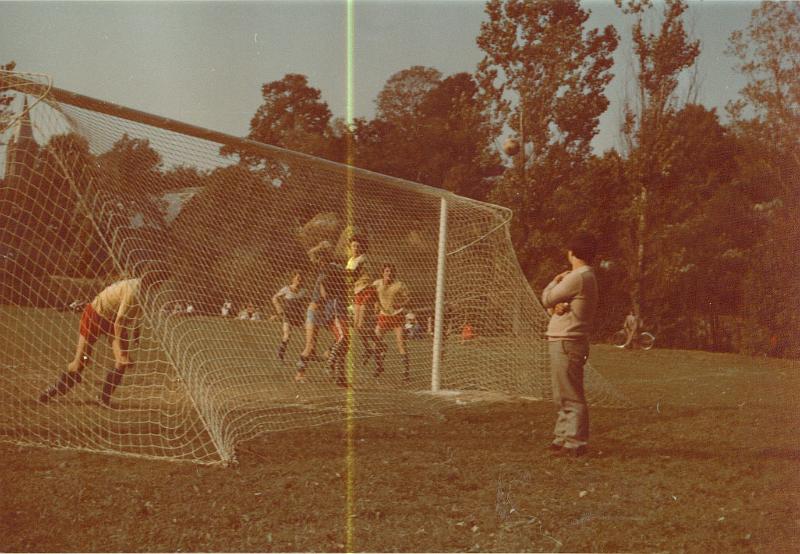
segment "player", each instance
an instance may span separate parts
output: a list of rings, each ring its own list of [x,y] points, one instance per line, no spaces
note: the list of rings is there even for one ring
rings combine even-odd
[[[290,335],[291,327],[303,327],[305,319],[306,295],[307,291],[302,286],[302,274],[298,271],[293,271],[291,275],[290,283],[279,290],[272,298],[272,303],[277,313],[271,319],[282,318],[282,336],[280,345],[277,352],[277,357],[283,362]]]
[[[367,242],[365,237],[355,234],[350,241],[350,254],[346,267],[350,279],[353,284],[354,299],[353,304],[353,329],[360,337],[364,350],[364,364],[374,354],[377,338],[368,320],[371,312],[367,308],[374,305],[376,298],[376,293],[366,268],[367,254]]]
[[[81,382],[83,371],[90,360],[94,344],[99,337],[105,335],[110,338],[114,359],[114,368],[107,373],[100,400],[104,405],[109,406],[112,393],[121,382],[125,372],[133,363],[130,357],[130,349],[131,339],[137,338],[141,309],[138,296],[143,283],[137,278],[119,280],[107,287],[97,295],[91,303],[86,305],[81,317],[79,328],[79,335],[74,359],[68,364],[66,372],[62,373],[57,383],[43,392],[39,399],[43,403],[49,402],[54,396],[66,394],[70,389]]]
[[[378,313],[377,324],[375,328],[375,333],[378,340],[375,356],[376,366],[374,377],[380,376],[384,369],[384,360],[387,349],[386,344],[383,340],[383,335],[388,331],[393,330],[395,334],[397,347],[404,363],[404,380],[408,381],[410,377],[410,362],[408,353],[405,346],[404,325],[405,320],[404,313],[404,308],[408,303],[410,298],[407,286],[403,283],[395,279],[395,269],[392,263],[384,263],[382,269],[382,278],[374,282],[378,302],[376,306]]]
[[[306,316],[306,343],[297,365],[298,370],[295,378],[296,382],[304,382],[307,364],[314,351],[318,329],[328,325],[336,340],[331,348],[328,363],[338,385],[346,388],[347,384],[344,368],[344,361],[349,348],[349,333],[347,325],[347,281],[345,268],[333,261],[330,242],[323,241],[309,251],[309,258],[319,267]]]

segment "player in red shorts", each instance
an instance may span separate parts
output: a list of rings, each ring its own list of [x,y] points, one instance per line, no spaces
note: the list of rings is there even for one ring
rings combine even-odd
[[[370,323],[371,308],[377,301],[376,292],[366,267],[367,259],[367,242],[365,237],[356,234],[352,236],[349,244],[350,248],[350,255],[346,267],[353,289],[353,330],[359,335],[364,349],[363,362],[366,363],[376,350],[377,340]]]
[[[117,281],[100,292],[91,303],[86,305],[79,324],[79,334],[74,360],[68,364],[66,372],[62,373],[57,383],[43,392],[38,400],[46,404],[53,396],[65,394],[82,380],[81,374],[90,359],[94,344],[99,337],[106,336],[110,338],[115,361],[114,368],[108,372],[101,397],[103,403],[109,406],[111,394],[120,382],[125,371],[132,363],[129,354],[130,339],[136,337],[141,312],[138,296],[142,280],[135,278]]]
[[[404,368],[404,380],[410,380],[410,363],[408,353],[405,346],[405,339],[403,326],[405,322],[404,309],[410,298],[407,286],[402,282],[395,279],[395,269],[392,264],[384,263],[382,269],[382,278],[372,283],[376,290],[378,314],[375,332],[377,337],[376,364],[375,377],[379,376],[384,370],[384,359],[387,349],[386,344],[383,340],[383,336],[387,331],[394,330],[398,350],[403,360]]]

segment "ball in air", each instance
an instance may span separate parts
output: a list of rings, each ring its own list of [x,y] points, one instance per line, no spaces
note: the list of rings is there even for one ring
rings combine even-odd
[[[520,150],[520,144],[515,138],[509,138],[505,140],[503,146],[503,150],[507,156],[514,156],[518,154]]]

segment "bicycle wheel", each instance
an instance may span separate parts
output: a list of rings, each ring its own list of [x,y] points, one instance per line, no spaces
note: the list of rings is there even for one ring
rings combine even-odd
[[[620,348],[624,347],[627,340],[627,335],[624,330],[620,330],[615,333],[612,338],[612,343],[615,347]]]
[[[639,342],[639,346],[644,350],[648,350],[652,348],[654,344],[655,340],[655,336],[648,332],[642,332],[639,336],[638,340]]]

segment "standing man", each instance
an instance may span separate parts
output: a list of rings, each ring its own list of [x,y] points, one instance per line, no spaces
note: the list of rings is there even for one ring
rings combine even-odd
[[[589,337],[595,317],[598,301],[598,289],[596,277],[591,265],[596,253],[596,238],[585,232],[579,232],[568,244],[567,258],[572,268],[556,276],[543,291],[542,300],[545,309],[555,309],[547,327],[548,348],[550,359],[554,401],[559,412],[550,449],[571,456],[582,456],[587,450],[589,427],[588,409],[584,391],[584,367],[589,351]],[[566,308],[559,305],[567,302]]]

